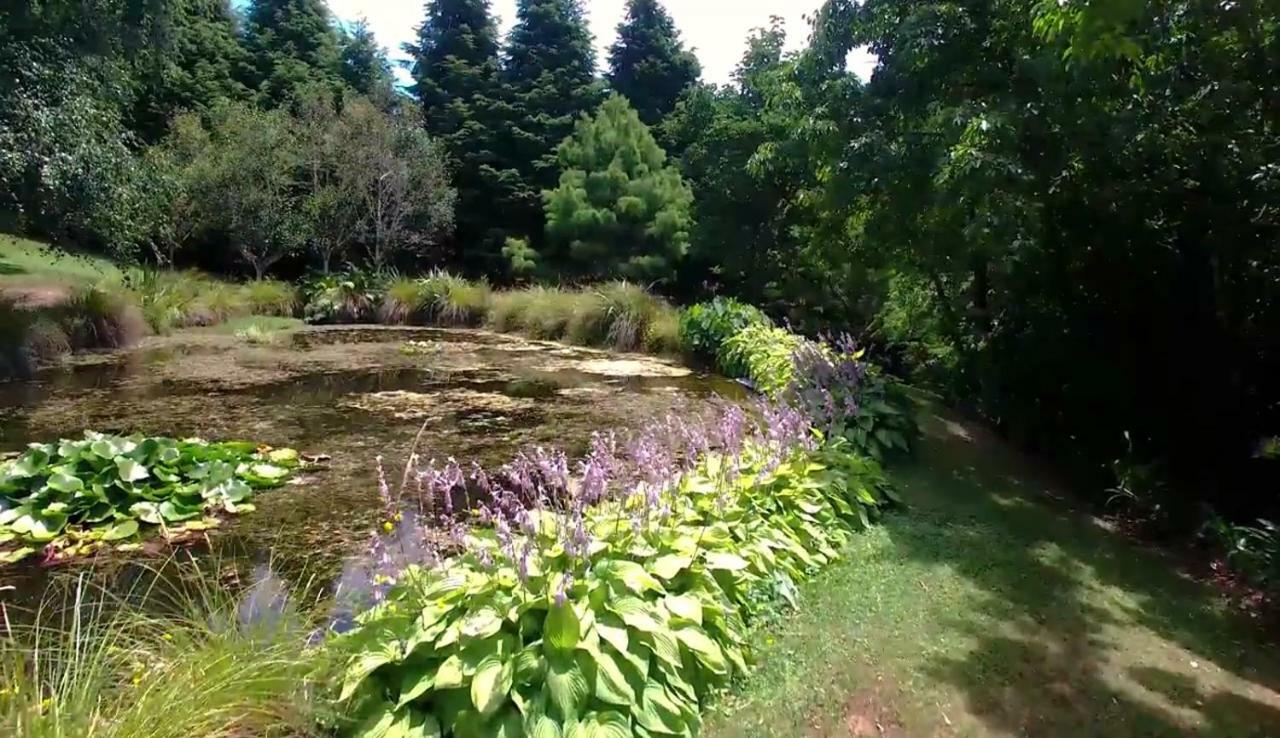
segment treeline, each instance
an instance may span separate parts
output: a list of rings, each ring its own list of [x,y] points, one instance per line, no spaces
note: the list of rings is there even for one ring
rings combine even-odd
[[[28,230],[125,254],[219,263],[248,273],[359,262],[418,271],[439,265],[496,282],[632,278],[686,301],[715,293],[735,295],[808,332],[851,329],[896,370],[982,415],[1009,435],[1054,458],[1100,492],[1148,512],[1187,518],[1203,500],[1234,515],[1276,510],[1280,413],[1280,0],[1122,0],[1088,4],[1050,0],[829,0],[818,11],[805,49],[787,54],[780,24],[755,31],[729,85],[706,84],[668,15],[655,0],[633,0],[607,60],[596,60],[580,1],[520,0],[513,32],[502,39],[486,0],[429,0],[414,44],[411,89],[396,89],[385,57],[366,29],[338,30],[321,0],[256,0],[240,16],[220,0],[81,0],[0,10],[0,184],[9,215]],[[876,55],[875,75],[866,83],[845,67],[854,48]],[[376,214],[393,200],[394,225]]]

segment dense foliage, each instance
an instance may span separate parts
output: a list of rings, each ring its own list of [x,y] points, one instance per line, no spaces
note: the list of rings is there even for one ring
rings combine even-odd
[[[387,523],[367,567],[350,569],[344,580],[373,601],[335,645],[350,652],[341,690],[362,733],[407,729],[447,735],[697,735],[705,699],[747,668],[744,627],[761,609],[794,599],[795,585],[835,558],[851,532],[867,524],[890,499],[878,466],[836,445],[815,447],[807,419],[785,406],[764,405],[755,422],[734,406],[711,418],[684,420],[671,417],[624,443],[611,434],[597,435],[586,458],[572,471],[562,452],[532,449],[492,476],[434,462],[410,471],[423,495],[417,511],[406,509],[383,483]],[[451,502],[464,487],[474,521],[456,519]]]
[[[612,90],[628,99],[646,125],[657,126],[673,111],[681,95],[698,81],[702,69],[695,55],[683,48],[672,18],[657,0],[628,0],[626,19],[618,26],[618,38],[610,48],[608,82]]]
[[[582,118],[573,134],[561,144],[558,156],[562,171],[557,189],[545,193],[548,243],[545,251],[547,268],[597,279],[618,275],[644,282],[671,280],[687,246],[692,194],[676,169],[667,165],[666,156],[625,98],[615,95],[603,104],[594,118]]]
[[[0,558],[11,561],[36,552],[36,546],[44,547],[46,558],[52,560],[89,553],[104,545],[137,540],[142,523],[161,526],[167,532],[217,525],[210,515],[242,513],[254,509],[249,501],[255,490],[280,486],[301,463],[296,450],[261,448],[251,443],[112,436],[86,431],[84,439],[31,445],[24,453],[0,465]]]

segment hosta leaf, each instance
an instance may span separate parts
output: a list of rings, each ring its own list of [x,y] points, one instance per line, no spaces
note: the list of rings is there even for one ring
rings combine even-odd
[[[591,687],[585,675],[573,657],[553,654],[548,659],[547,684],[551,705],[555,707],[560,717],[565,720],[574,720],[585,705],[591,693]]]
[[[580,725],[580,735],[584,738],[633,738],[630,721],[620,713],[609,711],[602,711],[588,716]]]
[[[528,721],[525,732],[529,738],[563,738],[559,725],[552,719],[544,715],[538,715]]]
[[[398,655],[391,648],[382,647],[356,654],[343,672],[343,684],[339,700],[346,701],[351,697],[368,676],[381,667],[394,661]]]
[[[396,707],[402,707],[432,690],[434,686],[437,668],[437,664],[423,663],[402,668],[400,687],[400,696]]]
[[[465,677],[461,657],[457,654],[453,654],[440,665],[435,674],[434,689],[441,690],[461,687],[465,685]]]
[[[727,675],[728,667],[722,649],[699,628],[686,627],[674,629],[674,634],[681,644],[688,648],[708,670],[719,675]]]
[[[692,557],[688,555],[676,554],[666,554],[653,560],[650,565],[654,575],[660,579],[669,581],[677,576],[691,564]]]
[[[675,701],[661,685],[651,680],[645,687],[641,701],[641,708],[633,713],[637,722],[647,730],[669,734],[679,734],[684,732],[685,724],[681,710]]]
[[[606,604],[608,608],[618,615],[627,626],[643,632],[651,633],[661,628],[663,624],[657,619],[656,611],[651,605],[635,597],[620,597]]]
[[[593,662],[596,670],[595,679],[595,697],[603,702],[618,705],[631,705],[636,701],[633,690],[627,681],[621,669],[608,649],[600,649],[594,656]]]
[[[511,689],[513,669],[510,662],[505,663],[495,655],[483,660],[478,667],[471,683],[471,696],[474,705],[481,715],[487,717],[495,713],[499,707],[506,702],[507,696]]]
[[[552,648],[567,652],[575,649],[581,638],[579,618],[573,607],[569,603],[552,605],[548,612],[544,624],[543,637]]]
[[[601,639],[620,651],[627,651],[629,644],[628,631],[624,622],[614,614],[605,613],[596,620],[595,629]]]
[[[688,595],[668,596],[663,599],[663,604],[672,615],[702,625],[702,607],[700,601],[695,597]]]
[[[483,608],[465,617],[462,623],[461,636],[470,639],[485,639],[498,633],[502,626],[502,620],[497,611],[491,608]]]
[[[715,570],[738,571],[748,568],[749,564],[746,560],[735,554],[719,551],[711,551],[706,554],[705,559],[705,563],[708,569]]]
[[[606,560],[595,566],[595,572],[597,577],[618,582],[635,594],[640,595],[647,591],[664,592],[662,585],[639,564],[633,561],[621,560]]]

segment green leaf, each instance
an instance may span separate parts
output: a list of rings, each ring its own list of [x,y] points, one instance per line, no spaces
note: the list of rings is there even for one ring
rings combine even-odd
[[[642,696],[642,708],[633,713],[638,723],[647,730],[669,734],[680,734],[684,732],[685,724],[680,708],[663,687],[655,681],[648,681]]]
[[[626,625],[643,632],[650,633],[660,629],[662,625],[657,616],[656,611],[651,605],[635,597],[620,597],[606,604],[606,606],[621,618]]]
[[[583,738],[633,738],[634,734],[629,720],[619,713],[611,711],[601,711],[588,716],[583,720],[579,727],[579,735]]]
[[[591,693],[591,689],[586,677],[574,658],[552,653],[548,659],[547,685],[551,703],[557,710],[561,718],[567,721],[576,719]]]
[[[107,541],[116,541],[134,537],[138,534],[139,526],[137,520],[130,519],[122,521],[103,532],[102,536],[102,540]]]
[[[290,470],[286,468],[272,464],[262,463],[251,465],[250,471],[253,475],[262,479],[274,481],[282,479],[290,475]]]
[[[675,635],[679,642],[693,652],[700,662],[715,674],[722,675],[728,674],[728,667],[722,649],[700,629],[692,627],[674,629]]]
[[[492,715],[507,701],[507,696],[512,687],[513,671],[511,662],[505,663],[495,655],[483,660],[478,667],[471,683],[471,693],[472,701],[478,711],[485,717]]]
[[[465,682],[462,660],[458,654],[453,654],[442,663],[436,672],[433,686],[437,690],[452,689],[464,686]]]
[[[676,577],[691,564],[691,557],[687,555],[673,554],[667,554],[656,558],[651,562],[650,567],[657,578],[669,581]]]
[[[562,738],[562,733],[558,724],[550,718],[544,715],[537,715],[530,720],[526,727],[526,732],[529,738]]]
[[[502,625],[502,619],[494,609],[485,607],[466,616],[462,622],[461,635],[468,639],[485,639],[497,634],[500,630]]]
[[[668,596],[663,599],[663,604],[672,615],[702,625],[702,609],[701,602],[695,597],[688,595]]]
[[[139,481],[150,476],[149,472],[144,465],[132,459],[122,456],[115,459],[115,463],[120,479],[131,483]]]
[[[544,624],[543,637],[551,648],[566,652],[571,651],[576,648],[581,638],[579,617],[571,604],[567,602],[563,604],[553,605],[549,608]]]
[[[400,685],[400,695],[396,708],[402,707],[433,689],[438,665],[432,664],[418,664],[411,666],[407,666],[403,668]]]
[[[615,615],[609,613],[605,613],[596,620],[595,629],[601,639],[608,643],[620,652],[627,650],[629,645],[628,631],[623,621]]]
[[[647,591],[664,592],[662,585],[639,564],[630,560],[602,560],[595,568],[596,577],[619,582],[627,589],[635,594],[640,595]]]
[[[343,672],[343,684],[339,699],[344,702],[351,697],[367,677],[379,668],[394,661],[398,655],[388,645],[355,655]]]
[[[705,561],[707,568],[713,570],[740,571],[748,568],[749,564],[746,560],[739,556],[730,553],[718,551],[713,551],[706,554]]]
[[[600,649],[595,655],[594,661],[596,669],[595,690],[595,696],[598,700],[610,704],[626,706],[636,704],[637,700],[633,688],[628,682],[620,666],[608,649]]]
[[[84,489],[84,482],[79,478],[70,474],[60,468],[52,474],[46,483],[47,487],[63,493],[73,493]]]

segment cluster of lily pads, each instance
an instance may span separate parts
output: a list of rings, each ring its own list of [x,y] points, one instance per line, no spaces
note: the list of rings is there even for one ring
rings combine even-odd
[[[0,562],[13,562],[43,549],[47,559],[56,560],[90,553],[108,545],[123,548],[136,547],[143,525],[159,526],[167,535],[217,526],[220,515],[242,513],[254,509],[249,501],[255,491],[280,486],[302,465],[297,450],[273,449],[248,442],[208,442],[198,439],[179,440],[160,437],[118,436],[86,431],[84,439],[32,444],[16,458],[0,462]]]

